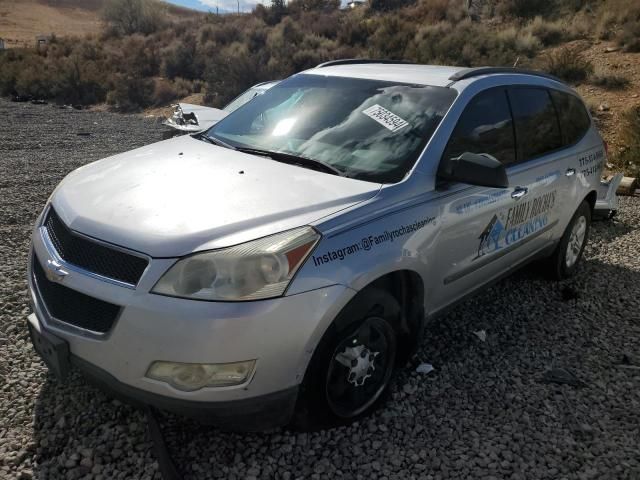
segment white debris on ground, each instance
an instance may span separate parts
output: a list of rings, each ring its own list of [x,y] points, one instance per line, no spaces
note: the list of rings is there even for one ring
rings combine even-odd
[[[474,331],[473,333],[480,341],[485,342],[486,342],[487,336],[487,334],[485,330],[477,330],[479,331]]]
[[[434,371],[434,369],[433,365],[426,363],[421,363],[416,369],[417,374],[418,373],[425,374],[431,373],[430,372]]]

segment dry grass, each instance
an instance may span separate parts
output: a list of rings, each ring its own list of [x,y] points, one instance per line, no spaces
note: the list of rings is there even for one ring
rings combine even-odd
[[[63,34],[67,36],[81,36],[99,32],[102,25],[98,12],[94,10],[74,7],[63,7],[46,5],[34,0],[0,0],[0,33],[9,47],[30,46],[35,45],[35,36],[39,34],[47,34],[54,33],[58,35]]]
[[[100,13],[106,0],[0,0],[0,37],[4,38],[8,47],[34,46],[36,35],[53,33],[57,36],[83,36],[89,34],[99,34],[102,30],[103,24]],[[184,8],[171,5],[167,7],[167,13],[173,19],[192,18],[203,14]]]
[[[568,82],[574,83],[586,80],[593,72],[594,68],[590,60],[586,58],[582,55],[581,48],[577,45],[563,47],[547,54],[545,64],[545,70],[550,73]]]
[[[620,131],[623,147],[620,152],[614,157],[613,162],[620,170],[624,171],[628,176],[640,177],[640,105],[636,105],[628,110],[622,115]]]

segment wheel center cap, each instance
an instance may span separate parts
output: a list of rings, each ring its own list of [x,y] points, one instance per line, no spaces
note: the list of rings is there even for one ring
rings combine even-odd
[[[372,375],[375,370],[375,359],[379,354],[379,352],[373,352],[363,345],[359,345],[351,347],[346,347],[344,351],[336,355],[336,360],[343,365],[348,368],[347,381],[357,387],[364,385],[365,381]]]

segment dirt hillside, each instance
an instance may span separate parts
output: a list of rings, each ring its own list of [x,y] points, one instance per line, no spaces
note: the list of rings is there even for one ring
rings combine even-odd
[[[36,35],[53,33],[57,36],[82,36],[87,34],[98,33],[102,27],[100,12],[106,0],[0,0],[0,38],[4,39],[7,48],[30,46],[34,45]],[[193,17],[202,14],[193,10],[172,5],[166,5],[169,15],[177,19]]]
[[[628,79],[629,83],[625,88],[615,89],[608,89],[589,83],[585,83],[575,87],[590,108],[598,126],[609,146],[610,154],[618,153],[624,147],[619,137],[622,114],[630,108],[636,105],[640,105],[640,53],[629,53],[618,50],[613,42],[597,41],[583,50],[583,55],[593,63],[596,74],[607,75],[616,75]]]

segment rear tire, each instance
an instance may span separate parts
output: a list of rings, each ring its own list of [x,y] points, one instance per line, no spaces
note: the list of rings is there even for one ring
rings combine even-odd
[[[300,391],[292,426],[300,430],[311,431],[350,423],[370,413],[380,405],[390,384],[395,367],[397,352],[397,337],[394,327],[400,319],[400,306],[394,297],[386,291],[376,288],[368,288],[357,295],[341,312],[322,338],[307,369]]]
[[[573,276],[582,257],[584,249],[588,241],[591,219],[591,206],[584,200],[578,208],[568,225],[555,251],[548,260],[548,272],[550,277],[554,279],[559,280]]]

